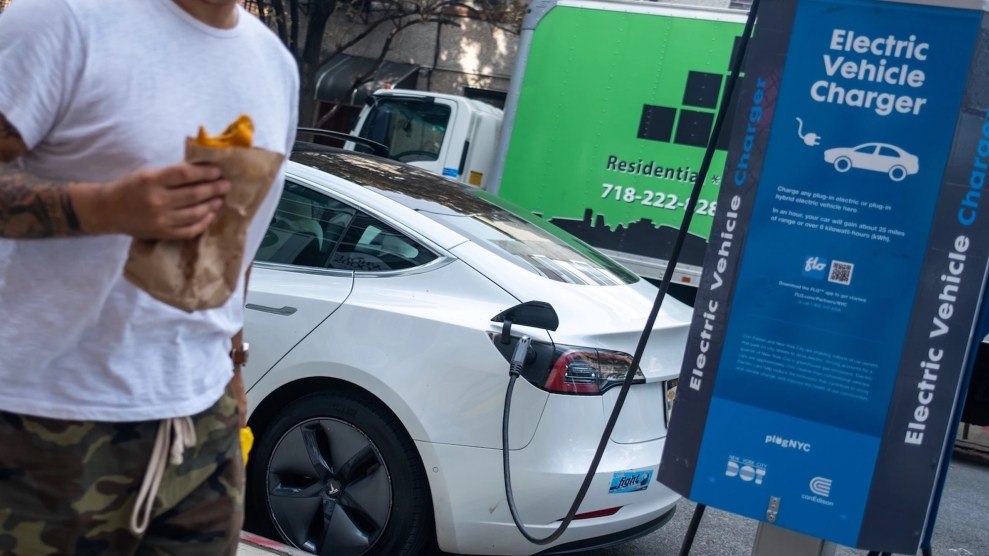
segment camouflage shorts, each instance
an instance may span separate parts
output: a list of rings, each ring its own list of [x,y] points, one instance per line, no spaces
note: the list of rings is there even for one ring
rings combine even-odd
[[[130,532],[128,523],[151,453],[158,422],[109,423],[44,419],[0,412],[0,554],[20,556],[63,555],[181,555],[186,556],[235,554],[243,517],[243,462],[239,446],[237,404],[229,389],[213,407],[193,417],[198,443],[185,453],[185,461],[179,466],[168,465],[155,501],[152,518],[146,532],[139,537]]]

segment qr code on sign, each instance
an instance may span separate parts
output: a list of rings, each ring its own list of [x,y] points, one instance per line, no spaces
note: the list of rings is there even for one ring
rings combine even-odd
[[[853,263],[849,263],[838,261],[832,261],[829,274],[828,281],[834,283],[846,285],[850,284],[854,267]]]

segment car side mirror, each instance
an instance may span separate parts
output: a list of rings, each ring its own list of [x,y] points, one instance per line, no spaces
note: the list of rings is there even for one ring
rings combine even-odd
[[[503,311],[492,318],[492,322],[503,322],[501,340],[504,345],[510,343],[511,326],[515,324],[556,331],[559,325],[559,317],[550,303],[539,301],[528,301]]]

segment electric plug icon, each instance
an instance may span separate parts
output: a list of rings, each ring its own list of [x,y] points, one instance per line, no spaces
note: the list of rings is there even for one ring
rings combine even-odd
[[[807,146],[817,146],[820,144],[821,138],[818,134],[812,132],[810,133],[803,133],[803,121],[798,116],[796,119],[798,123],[798,135],[803,141]]]

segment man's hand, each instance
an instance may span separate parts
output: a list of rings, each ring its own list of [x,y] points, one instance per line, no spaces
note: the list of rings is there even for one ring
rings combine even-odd
[[[220,169],[211,165],[196,165],[183,162],[166,168],[140,170],[108,184],[71,184],[69,190],[82,232],[90,234],[112,233],[125,234],[141,239],[165,239],[180,240],[194,238],[206,230],[223,204],[223,197],[230,189],[230,183],[222,178]]]
[[[0,237],[16,239],[64,237],[88,234],[124,234],[143,239],[190,239],[204,232],[214,219],[230,186],[216,166],[181,163],[163,168],[139,170],[111,183],[72,183],[39,178],[11,165],[3,165],[22,157],[28,150],[16,128],[0,113]]]

